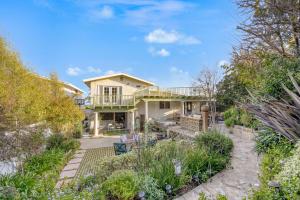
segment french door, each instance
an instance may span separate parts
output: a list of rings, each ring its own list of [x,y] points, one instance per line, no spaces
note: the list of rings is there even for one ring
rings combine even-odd
[[[117,104],[119,95],[120,95],[120,89],[117,87],[104,87],[104,103],[109,104]]]

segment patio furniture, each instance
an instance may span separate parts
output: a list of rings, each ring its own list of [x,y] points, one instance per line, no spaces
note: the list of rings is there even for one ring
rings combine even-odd
[[[126,135],[124,134],[125,135],[121,135],[120,138],[120,142],[122,143],[126,143],[127,141],[128,140]]]
[[[156,136],[157,140],[161,140],[166,138],[166,134],[162,133],[158,133]]]
[[[119,155],[129,152],[131,148],[127,143],[113,143],[115,154],[115,155]]]
[[[147,146],[153,147],[157,142],[157,140],[156,139],[152,139],[147,142]]]

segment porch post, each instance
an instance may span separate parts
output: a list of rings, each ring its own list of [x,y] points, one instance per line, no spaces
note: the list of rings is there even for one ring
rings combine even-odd
[[[94,136],[97,137],[99,132],[98,128],[99,129],[98,113],[99,112],[94,112],[95,115],[94,120]]]
[[[184,103],[186,102],[182,101],[181,102],[181,116],[184,116],[185,112]]]
[[[149,119],[148,112],[148,102],[149,101],[145,100],[145,122],[148,122],[148,117]]]
[[[208,126],[209,120],[208,122],[209,112],[209,107],[207,105],[203,105],[201,108],[202,116],[202,131],[205,132],[208,130]]]
[[[131,114],[131,132],[134,133],[135,129],[135,111],[132,111]]]

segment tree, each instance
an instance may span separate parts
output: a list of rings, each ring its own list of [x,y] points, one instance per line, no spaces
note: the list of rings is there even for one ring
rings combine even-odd
[[[0,38],[0,138],[0,160],[4,160],[17,157],[21,159],[37,152],[41,149],[43,140],[41,132],[47,128],[51,128],[53,132],[58,132],[68,134],[72,132],[85,116],[80,108],[74,104],[73,99],[67,96],[62,89],[62,85],[55,76],[51,76],[50,80],[40,77],[25,67],[16,53],[10,50],[2,38]]]
[[[62,88],[62,83],[58,81],[56,74],[51,74],[49,82],[49,94],[48,101],[49,99],[49,104],[46,109],[46,121],[55,133],[56,132],[64,133],[68,135],[72,134],[76,129],[77,125],[84,119],[84,115],[82,111],[74,103],[73,99],[66,95]]]
[[[209,70],[202,70],[199,75],[196,79],[194,85],[198,87],[199,87],[200,91],[201,91],[208,101],[208,105],[210,109],[211,115],[211,121],[214,125],[215,121],[216,115],[216,86],[218,82],[219,78],[218,72],[217,71],[213,71],[208,69]]]
[[[296,0],[240,0],[236,3],[246,16],[245,22],[241,23],[238,27],[244,34],[242,43],[240,47],[246,51],[257,51],[273,53],[286,57],[300,57],[300,2]]]

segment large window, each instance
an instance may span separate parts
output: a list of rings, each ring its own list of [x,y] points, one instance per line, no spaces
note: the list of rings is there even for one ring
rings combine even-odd
[[[159,104],[160,109],[170,109],[170,102],[168,101],[160,101]]]

